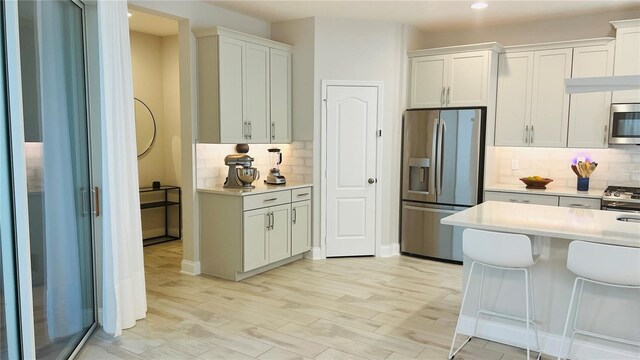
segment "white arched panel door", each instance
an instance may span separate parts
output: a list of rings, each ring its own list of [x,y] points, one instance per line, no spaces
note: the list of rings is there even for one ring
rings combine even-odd
[[[378,87],[366,86],[327,86],[326,95],[326,224],[326,253],[327,257],[370,255],[375,255],[376,207],[376,135],[378,115]]]

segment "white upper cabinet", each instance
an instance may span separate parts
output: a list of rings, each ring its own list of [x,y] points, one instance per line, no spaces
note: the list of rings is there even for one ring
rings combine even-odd
[[[518,53],[500,54],[498,69],[498,83],[496,113],[495,146],[528,146],[529,142],[530,115],[534,57],[532,52],[522,52]]]
[[[606,147],[606,127],[608,123],[611,96],[610,92],[575,94],[571,96],[566,93],[565,80],[569,78],[611,76],[613,63],[613,38],[600,38],[556,43],[515,46],[505,48],[505,53],[499,55],[495,132],[494,144],[498,146],[545,147],[578,147],[601,148]]]
[[[543,147],[566,147],[567,141],[567,130],[569,107],[569,96],[565,91],[565,79],[571,78],[572,49],[556,49],[558,50],[534,51],[533,84],[531,106],[531,121],[529,141],[530,146]]]
[[[220,28],[215,28],[197,33],[198,65],[198,142],[206,143],[291,143],[291,46]]]
[[[612,92],[593,92],[595,93],[572,94],[570,102],[568,141],[568,147],[589,148],[606,148]],[[614,64],[614,41],[610,41],[607,45],[592,46],[575,48],[573,55],[572,78],[599,77],[612,76]]]
[[[411,63],[410,90],[409,100],[411,108],[469,107],[474,106],[487,106],[490,89],[489,83],[490,75],[496,71],[491,68],[497,66],[496,60],[497,54],[501,47],[495,43],[482,44],[413,51],[408,53]]]
[[[616,28],[614,76],[633,75],[640,75],[640,19],[614,21],[610,23]],[[635,90],[613,91],[612,103],[640,103],[640,89]]]
[[[275,49],[270,49],[270,113],[271,125],[270,134],[272,143],[290,143],[292,140],[292,130],[291,126],[292,120],[292,107],[291,102],[292,96],[291,92],[292,84],[291,52]]]

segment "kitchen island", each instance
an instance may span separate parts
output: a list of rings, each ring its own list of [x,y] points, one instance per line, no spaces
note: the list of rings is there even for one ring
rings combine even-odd
[[[630,213],[489,201],[442,219],[442,224],[465,228],[525,234],[533,239],[534,253],[541,255],[531,270],[535,297],[534,305],[542,352],[554,356],[559,354],[561,338],[575,275],[566,268],[568,245],[573,239],[621,246],[640,247],[640,223],[619,221],[618,217],[640,217]],[[579,327],[594,331],[636,340],[640,338],[640,291],[594,287],[585,284]],[[483,307],[524,317],[524,283],[521,275],[494,269],[485,269]],[[615,343],[605,343],[589,338],[576,337],[571,354],[578,358],[638,359],[638,350]],[[477,336],[519,346],[524,346],[525,333],[523,324],[485,316],[479,322]],[[474,328],[480,279],[480,272],[476,271],[473,275],[464,311],[459,324],[459,332],[470,335]],[[471,260],[464,257],[464,284],[468,276]],[[531,344],[536,343],[531,333]]]

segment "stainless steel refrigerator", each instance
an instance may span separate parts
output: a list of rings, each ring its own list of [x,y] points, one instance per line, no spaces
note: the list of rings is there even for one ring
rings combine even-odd
[[[405,112],[403,128],[402,185],[401,234],[401,252],[445,260],[462,261],[462,229],[440,224],[442,218],[482,202],[482,189],[486,108],[462,108],[459,109],[409,110]]]

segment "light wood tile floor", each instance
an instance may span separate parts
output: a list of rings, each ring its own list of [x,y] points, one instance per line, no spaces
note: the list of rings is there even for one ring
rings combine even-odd
[[[388,258],[359,257],[330,259],[319,261],[301,260],[237,283],[206,276],[195,277],[179,274],[182,252],[181,240],[144,248],[145,256],[148,310],[147,317],[115,340],[100,330],[93,335],[79,355],[79,359],[325,359],[446,359],[460,304],[461,266],[403,256]],[[513,360],[526,358],[523,350],[474,338],[455,359]]]

